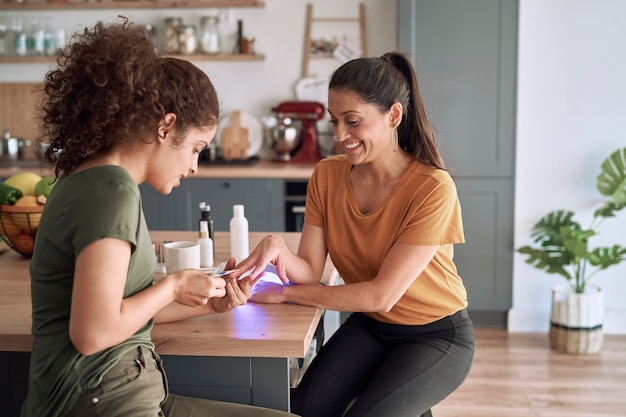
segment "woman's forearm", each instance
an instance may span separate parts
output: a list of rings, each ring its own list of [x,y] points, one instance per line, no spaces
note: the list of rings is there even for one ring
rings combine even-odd
[[[356,312],[377,312],[388,311],[395,303],[381,296],[380,290],[376,290],[376,284],[371,282],[367,282],[334,286],[310,285],[292,285],[284,286],[282,293],[285,302],[313,306],[337,311]]]
[[[176,302],[172,302],[160,310],[154,317],[155,323],[165,323],[188,319],[214,313],[210,302],[204,306],[192,307],[186,306]]]

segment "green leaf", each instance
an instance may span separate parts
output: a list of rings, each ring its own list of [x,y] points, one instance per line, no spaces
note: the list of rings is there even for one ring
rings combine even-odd
[[[626,148],[622,148],[612,153],[601,165],[601,171],[597,178],[596,184],[599,192],[603,195],[608,197],[613,201],[619,204],[626,204]]]
[[[588,255],[588,241],[590,237],[596,234],[593,230],[582,230],[579,228],[564,226],[560,228],[560,233],[563,237],[563,245],[568,253],[578,258],[586,258]]]
[[[529,246],[525,246],[518,249],[518,252],[528,256],[526,263],[530,264],[539,269],[551,274],[557,274],[561,275],[568,280],[572,278],[571,276],[564,267],[569,264],[568,260],[563,257],[561,251],[552,251],[541,249],[536,249]]]
[[[595,211],[594,217],[615,217],[615,212],[619,211],[625,207],[626,207],[626,203],[617,203],[610,201],[606,201],[603,206]]]
[[[574,211],[557,210],[549,213],[539,220],[534,226],[532,230],[531,235],[535,242],[550,246],[562,246],[563,242],[562,236],[559,230],[564,226],[569,228],[574,227],[580,228],[580,226],[577,222],[573,221]]]
[[[590,253],[588,258],[591,265],[595,266],[602,270],[614,265],[618,264],[626,260],[626,247],[618,245],[613,245],[612,247],[608,247],[596,248]]]

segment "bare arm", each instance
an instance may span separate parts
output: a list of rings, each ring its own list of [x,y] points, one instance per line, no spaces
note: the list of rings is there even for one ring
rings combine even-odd
[[[91,244],[80,253],[76,261],[70,320],[70,338],[77,349],[83,354],[88,355],[115,345],[127,339],[167,305],[166,317],[180,319],[214,312],[209,300],[215,297],[222,297],[226,294],[225,281],[221,278],[210,277],[200,271],[186,270],[167,276],[159,282],[128,298],[123,297],[131,253],[131,244],[125,241],[107,237]],[[179,306],[171,307],[175,301]]]
[[[274,303],[289,302],[315,306],[340,311],[377,312],[389,311],[403,295],[411,284],[432,259],[439,246],[418,246],[396,243],[387,254],[376,277],[372,281],[344,285],[327,287],[314,285],[292,285],[284,286],[268,283],[260,283],[255,287],[252,301]]]

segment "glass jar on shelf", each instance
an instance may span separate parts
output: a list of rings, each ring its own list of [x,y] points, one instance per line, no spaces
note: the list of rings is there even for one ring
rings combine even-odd
[[[179,52],[179,28],[182,24],[182,18],[178,17],[168,17],[164,19],[163,42],[162,49],[163,47],[163,52],[170,54],[174,54]]]
[[[44,28],[41,26],[39,18],[36,16],[30,17],[29,23],[26,29],[27,39],[27,55],[36,56],[40,56],[44,55],[45,49],[44,41],[45,43],[45,37]]]
[[[151,24],[144,24],[143,27],[146,32],[149,36],[155,48],[158,48],[158,33],[156,28]]]
[[[219,54],[221,51],[221,42],[219,28],[219,16],[203,16],[200,21],[201,22],[200,41],[200,48],[201,52],[209,54]]]
[[[255,38],[254,36],[248,35],[241,40],[240,49],[240,53],[243,54],[255,54],[254,46]]]
[[[8,17],[4,15],[0,15],[0,56],[6,55],[10,54],[11,49],[9,45],[10,33],[11,28],[10,27],[10,22]]]
[[[178,52],[182,54],[189,55],[196,53],[198,44],[197,40],[196,31],[196,27],[193,25],[180,25],[178,32]]]
[[[27,34],[24,28],[23,21],[21,17],[17,17],[12,21],[13,45],[13,51],[15,55],[20,56],[26,56],[28,51],[27,46]]]
[[[44,51],[45,55],[49,56],[53,56],[56,51],[58,46],[57,37],[57,32],[52,26],[51,20],[50,16],[46,16],[44,22]]]

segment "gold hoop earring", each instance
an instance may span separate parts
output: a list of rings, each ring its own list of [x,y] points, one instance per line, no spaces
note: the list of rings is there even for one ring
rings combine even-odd
[[[397,152],[398,146],[398,135],[397,128],[393,128],[395,129],[392,129],[391,140],[392,150],[395,152]]]

